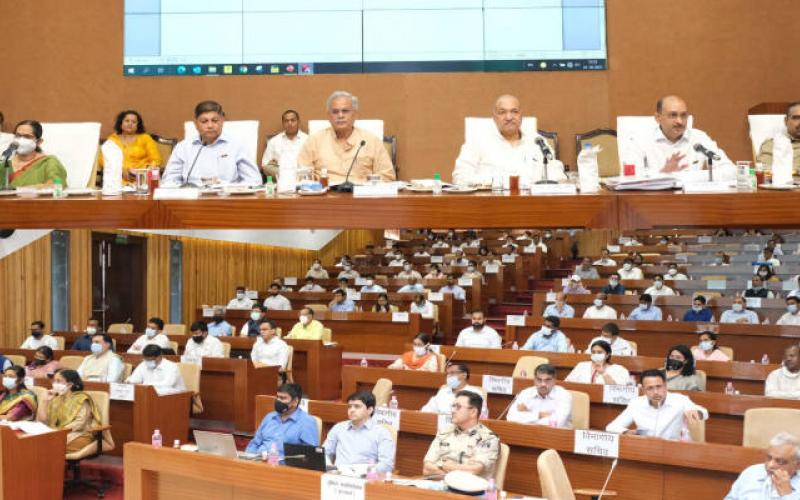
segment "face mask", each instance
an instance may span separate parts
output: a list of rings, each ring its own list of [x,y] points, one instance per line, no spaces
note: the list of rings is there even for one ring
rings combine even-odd
[[[4,375],[3,380],[3,385],[7,390],[11,390],[17,386],[17,382],[16,378],[12,377],[5,377]]]
[[[483,328],[483,324],[481,323],[476,322],[472,324],[472,326],[474,330],[479,331]]]
[[[421,357],[425,355],[427,351],[426,347],[425,346],[419,347],[421,346],[414,346],[413,349],[414,353],[417,357]]]
[[[289,409],[289,405],[286,403],[276,399],[274,402],[274,407],[275,411],[279,414],[283,414],[287,412]]]
[[[446,384],[451,390],[455,390],[460,384],[460,380],[458,376],[456,375],[451,375],[446,377]]]
[[[36,366],[41,366],[45,365],[47,361],[44,359],[35,358],[33,361],[33,365]]]
[[[610,279],[609,282],[610,286],[615,287],[619,285],[619,281],[615,279]]]
[[[220,323],[224,320],[223,316],[217,315],[212,317],[212,321],[215,323]]]
[[[673,276],[677,274],[677,269],[669,269],[668,272],[669,275]]]
[[[14,140],[18,144],[17,153],[22,155],[26,155],[32,153],[36,148],[36,141],[32,139],[25,137],[19,137]]]
[[[300,315],[302,316],[299,316],[299,321],[303,324],[307,324],[309,321],[309,316],[304,315]]]
[[[604,353],[593,353],[592,352],[591,357],[592,362],[598,364],[603,363],[606,359],[606,354]]]
[[[722,258],[718,258],[720,257],[714,259],[714,263],[718,265],[722,263]]]
[[[150,370],[154,370],[157,366],[157,362],[154,360],[145,360],[145,364],[146,368]]]
[[[703,310],[703,306],[694,306],[692,307],[693,311],[697,312],[701,312]]]
[[[714,345],[713,341],[709,340],[705,340],[707,341],[702,341],[699,343],[699,347],[701,350],[708,351],[712,349],[713,349]]]
[[[372,280],[367,280],[366,282],[367,286],[372,287],[374,285],[374,281]]]
[[[405,265],[404,266],[404,270],[407,271],[411,271],[412,267],[412,266],[407,264]]]
[[[199,344],[203,342],[205,337],[201,335],[193,335],[192,337],[193,341]]]
[[[352,269],[350,265],[345,265],[344,268],[344,270],[348,272]]]
[[[43,332],[41,331],[32,331],[32,336],[37,339],[41,338],[43,336]]]
[[[793,314],[797,313],[798,309],[798,306],[795,304],[790,304],[788,305],[787,306],[787,311],[792,314]]]
[[[551,336],[554,330],[548,327],[544,326],[542,326],[540,330],[543,334],[545,336]]]
[[[468,272],[473,272],[475,271],[475,267],[473,266],[468,266],[467,268]]]
[[[315,270],[319,270],[321,267],[321,265],[317,263],[316,263],[312,266]]]
[[[640,308],[644,309],[645,310],[649,309],[649,305],[645,303],[640,303]]]
[[[632,268],[632,264],[628,263],[625,263],[623,266],[623,267],[626,271],[631,269]]]
[[[669,370],[677,371],[682,369],[685,363],[679,360],[670,358],[666,360],[666,368]]]
[[[97,333],[97,328],[95,327],[87,327],[86,329],[86,333],[89,335],[93,335]]]
[[[762,277],[766,277],[768,274],[767,272],[763,271],[759,272],[758,275]]]
[[[157,332],[155,329],[151,328],[146,328],[145,333],[145,335],[149,338],[153,338],[155,335],[156,337]]]
[[[736,312],[741,312],[743,309],[743,305],[738,303],[734,303],[732,306],[732,310]]]
[[[67,390],[67,386],[65,383],[53,382],[52,387],[53,391],[58,394],[61,395],[65,394]]]
[[[237,292],[236,297],[238,298],[236,299],[243,300],[245,297],[245,293],[243,292]]]
[[[603,301],[600,299],[594,299],[593,303],[597,308],[601,308],[603,305]]]
[[[654,284],[655,288],[657,289],[661,289],[663,286],[663,282],[659,281],[656,281]]]
[[[103,350],[103,346],[100,344],[96,343],[92,343],[90,349],[92,353],[96,354],[100,354]]]
[[[261,315],[259,312],[252,312],[250,316],[251,320],[256,321],[257,321],[260,319]]]

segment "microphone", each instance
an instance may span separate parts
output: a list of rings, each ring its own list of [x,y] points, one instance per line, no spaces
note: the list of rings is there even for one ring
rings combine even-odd
[[[201,142],[201,146],[198,151],[188,171],[184,181],[181,185],[181,187],[193,186],[196,184],[191,183],[190,185],[189,180],[190,176],[195,166],[200,154],[205,146],[205,143]]]
[[[707,157],[710,160],[716,160],[718,161],[722,158],[718,154],[708,149],[701,144],[698,143],[693,146],[693,149]]]
[[[606,491],[607,486],[618,462],[618,458],[615,458],[612,463],[610,470],[604,483],[597,497],[598,500],[601,500]]]
[[[12,155],[17,149],[19,145],[14,141],[12,141],[10,145],[7,148],[2,154],[2,161],[5,162],[9,160],[9,159]]]
[[[496,420],[501,420],[506,413],[515,402],[517,398],[515,396],[511,401],[505,408],[496,418]]]
[[[549,147],[543,137],[537,135],[535,142],[539,147],[542,153],[543,157],[543,178],[535,183],[538,184],[556,184],[557,182],[549,179],[548,172],[548,163],[553,157],[552,153]]]
[[[361,149],[366,145],[366,141],[362,140],[360,143],[352,161],[348,169],[345,180],[343,183],[329,187],[331,191],[346,193],[349,193],[353,191],[354,184],[349,181],[349,177],[360,152]]]

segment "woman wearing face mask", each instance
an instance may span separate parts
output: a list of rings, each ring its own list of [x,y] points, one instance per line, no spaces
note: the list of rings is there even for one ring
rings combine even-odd
[[[136,110],[126,110],[119,113],[116,117],[114,127],[115,132],[108,136],[108,141],[116,145],[122,152],[123,162],[122,166],[123,172],[123,182],[130,183],[136,180],[131,170],[152,167],[159,167],[162,163],[162,159],[155,141],[146,131],[141,115]],[[100,155],[99,164],[103,166],[103,155]]]
[[[53,350],[47,346],[42,346],[35,351],[33,360],[26,367],[26,376],[34,378],[45,378],[52,375],[56,371],[59,369],[59,362],[53,359]]]
[[[695,360],[710,361],[730,361],[730,358],[718,348],[718,336],[716,333],[709,331],[705,331],[698,334],[699,342],[698,346],[693,347],[691,351],[695,359]]]
[[[26,374],[25,369],[20,366],[13,366],[3,371],[3,390],[0,400],[0,421],[32,420],[36,414],[37,408],[37,400],[35,395],[25,387],[24,380]]]
[[[620,365],[611,363],[611,346],[606,342],[601,339],[592,343],[590,348],[591,352],[591,361],[587,361],[579,362],[566,378],[565,382],[620,385],[624,385],[628,383],[630,379],[630,375],[627,369]]]
[[[377,303],[372,307],[372,312],[394,312],[398,311],[397,306],[390,304],[388,296],[385,292],[378,295]]]
[[[762,264],[758,266],[755,274],[759,276],[765,282],[780,282],[780,278],[774,274],[772,268],[768,265]]]
[[[66,450],[67,454],[80,450],[94,440],[93,433],[89,430],[101,424],[100,412],[91,397],[84,392],[83,381],[75,370],[63,369],[56,372],[51,389],[39,404],[37,419],[52,428],[68,430]]]
[[[667,380],[667,386],[668,390],[698,391],[705,391],[705,381],[696,373],[694,356],[688,347],[684,345],[676,345],[671,348],[667,357],[665,365],[665,369]]]
[[[317,280],[325,279],[329,279],[329,275],[327,270],[323,268],[321,261],[319,259],[315,259],[304,277],[311,277]]]
[[[15,136],[12,144],[16,144],[17,148],[0,178],[3,188],[15,187],[53,185],[58,178],[66,187],[67,172],[59,160],[54,156],[44,154],[41,149],[43,130],[40,122],[33,120],[24,120],[16,125],[14,132]]]
[[[413,339],[412,346],[412,351],[407,352],[387,367],[390,369],[396,369],[420,371],[439,372],[439,359],[437,355],[430,350],[430,337],[426,334],[420,333]]]

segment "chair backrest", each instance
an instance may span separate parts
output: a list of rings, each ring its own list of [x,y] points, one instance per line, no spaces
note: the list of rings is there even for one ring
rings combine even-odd
[[[323,342],[329,343],[332,342],[332,330],[329,328],[323,328],[323,339],[322,337]]]
[[[5,356],[13,365],[20,366],[26,366],[26,360],[25,356],[21,355],[5,355]]]
[[[506,444],[500,443],[499,455],[496,463],[495,472],[495,483],[498,491],[503,491],[503,489],[510,452],[510,447]]]
[[[568,476],[563,463],[558,453],[555,450],[549,449],[542,452],[537,459],[537,467],[542,494],[543,498],[563,500],[575,500],[575,496]]]
[[[293,377],[292,365],[293,361],[293,354],[294,350],[293,346],[289,345],[288,350],[287,361],[285,371],[287,379],[287,382],[292,383],[294,382]]]
[[[97,159],[101,125],[99,122],[77,123],[42,123],[43,133],[43,139],[42,148],[45,153],[56,156],[64,166],[67,172],[67,177],[65,187],[81,188],[92,187],[91,182]]]
[[[742,446],[759,448],[763,449],[767,447],[770,440],[777,434],[784,431],[797,435],[800,428],[800,410],[785,408],[753,408],[745,411],[743,426]]]
[[[696,373],[701,382],[701,390],[705,391],[707,380],[707,375],[705,371],[704,370],[696,369]]]
[[[186,335],[186,324],[165,324],[162,332],[166,335]]]
[[[162,163],[159,167],[165,166],[171,155],[174,148],[178,141],[176,138],[170,138],[164,137],[154,134],[150,134],[153,140],[156,142],[157,148],[162,159]]]
[[[479,140],[483,137],[496,132],[497,128],[492,118],[482,117],[465,117],[465,142],[471,142]],[[537,118],[532,116],[522,117],[521,128],[523,134],[533,135],[537,133]]]
[[[618,172],[622,172],[622,164],[631,157],[632,151],[632,142],[637,139],[652,132],[657,125],[654,115],[648,115],[644,116],[617,116],[617,143],[619,159],[619,168]],[[687,129],[693,127],[693,116],[689,116]]]
[[[313,415],[310,415],[314,420],[315,421],[318,433],[318,442],[321,443],[323,442],[322,437],[323,423],[321,418]]]
[[[705,443],[706,439],[705,437],[706,433],[706,420],[699,420],[697,421],[689,421],[687,425],[692,441],[700,443]]]
[[[749,130],[754,160],[755,161],[761,146],[765,140],[773,138],[777,133],[785,130],[784,115],[776,114],[767,114],[763,115],[748,115]]]
[[[64,336],[54,336],[53,338],[55,339],[57,344],[57,349],[55,350],[65,350],[66,341]]]
[[[133,333],[133,325],[126,323],[115,323],[109,325],[107,329],[107,333]]]
[[[379,378],[376,382],[372,390],[372,392],[376,400],[376,406],[379,407],[388,405],[391,395],[393,386],[392,381],[386,378]]]
[[[182,378],[186,389],[194,393],[199,393],[200,387],[200,382],[201,366],[193,363],[177,363]]]
[[[399,168],[397,164],[397,138],[394,134],[389,136],[383,136],[383,144],[391,160],[394,167],[395,174],[395,178],[399,180]]]
[[[600,177],[620,176],[620,165],[616,131],[612,129],[601,129],[603,128],[590,131],[583,134],[576,134],[576,166],[577,164],[577,154],[583,150],[585,144],[589,143],[599,146],[602,150],[598,156],[599,173]]]
[[[513,371],[512,377],[517,378],[522,378],[533,379],[535,370],[539,365],[548,363],[549,362],[548,358],[537,356],[523,356],[518,359]]]
[[[572,396],[572,409],[571,418],[573,429],[590,429],[590,399],[588,394],[579,391],[569,390],[569,392]]]
[[[380,138],[384,139],[384,121],[380,119],[356,119],[353,126],[363,129]],[[330,122],[326,119],[322,120],[318,119],[308,120],[308,126],[309,134],[312,134],[330,127]]]
[[[177,341],[169,341],[170,346],[175,354],[178,354],[179,344]]]
[[[254,165],[258,165],[257,158],[257,148],[259,136],[259,121],[255,120],[226,121],[223,127],[224,133],[231,137],[245,148],[247,157]],[[193,139],[199,136],[195,126],[194,121],[188,121],[184,123],[184,129],[185,139]]]
[[[555,159],[560,159],[558,133],[554,131],[547,131],[539,129],[538,134],[544,138],[548,146],[553,153]]]
[[[227,342],[221,342],[223,349],[223,357],[225,358],[229,358],[230,356],[231,348],[231,344]]]
[[[628,340],[628,342],[631,347],[634,357],[638,352],[638,343],[634,341]]]
[[[305,307],[312,310],[316,313],[317,312],[323,312],[328,310],[328,305],[324,304],[306,304]]]
[[[101,419],[100,425],[106,426],[109,425],[110,419],[110,394],[105,391],[93,391],[87,390],[85,392],[94,402],[99,412]],[[103,431],[102,449],[104,452],[113,450],[115,446],[109,430]]]
[[[67,355],[63,356],[59,359],[59,367],[66,369],[77,370],[80,366],[84,359],[84,356]]]
[[[123,381],[127,380],[130,376],[132,372],[133,368],[131,363],[124,363],[124,368],[122,377],[122,381]]]

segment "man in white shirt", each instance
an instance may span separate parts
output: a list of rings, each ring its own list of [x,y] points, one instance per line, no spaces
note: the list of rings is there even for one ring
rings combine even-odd
[[[665,280],[676,280],[674,281],[683,280],[688,280],[687,275],[679,272],[677,263],[672,263],[668,265],[668,269],[667,273],[664,277]]]
[[[462,390],[473,392],[482,396],[486,396],[482,388],[467,384],[470,373],[468,365],[461,362],[452,362],[447,365],[445,370],[446,376],[446,384],[440,388],[437,392],[420,410],[421,412],[434,413],[445,415],[450,415],[452,411],[452,405],[455,399],[455,395]],[[484,397],[482,413],[488,413],[486,397]]]
[[[543,140],[537,133],[525,134],[521,131],[522,111],[518,98],[510,95],[503,95],[496,100],[493,111],[493,119],[496,126],[485,136],[479,137],[464,144],[456,161],[452,177],[453,182],[460,185],[491,184],[494,175],[508,176],[513,175],[520,176],[520,185],[529,185],[534,182],[543,179],[544,167],[542,150],[537,142],[537,138]],[[551,159],[547,169],[548,180],[565,180],[563,163]]]
[[[790,296],[786,298],[787,312],[782,315],[776,323],[778,325],[800,325],[800,313],[798,313],[800,299],[796,296]]]
[[[796,345],[785,348],[782,366],[769,374],[765,383],[765,396],[784,399],[800,399],[800,346]]]
[[[453,293],[453,300],[460,300],[462,301],[466,299],[466,293],[464,289],[458,285],[458,275],[454,273],[449,273],[446,278],[446,286],[442,287],[439,291],[441,293]]]
[[[598,266],[617,266],[617,262],[610,258],[610,253],[608,249],[604,248],[601,252],[601,258],[593,262],[593,265]]]
[[[591,347],[597,340],[602,340],[608,343],[611,347],[613,356],[635,356],[636,352],[632,345],[625,339],[621,337],[618,325],[612,322],[603,325],[600,336],[593,338],[588,344],[588,346],[585,352],[590,355],[591,351]]]
[[[685,395],[667,391],[666,377],[663,371],[656,369],[642,371],[641,378],[644,395],[631,400],[624,411],[610,423],[606,426],[606,431],[623,434],[632,434],[674,440],[682,439],[682,434],[689,434],[683,429],[688,429],[689,423],[708,419],[708,410],[694,403]],[[636,430],[629,430],[630,425],[636,425]]]
[[[121,358],[111,351],[113,341],[109,334],[98,333],[93,336],[91,348],[92,354],[84,358],[77,371],[83,380],[112,383],[120,382],[124,371],[124,364]]]
[[[273,180],[277,181],[279,175],[280,165],[296,166],[299,153],[308,135],[299,129],[300,120],[298,112],[290,109],[285,111],[281,118],[283,131],[271,138],[268,142],[261,162],[262,170],[266,176],[272,176]]]
[[[146,346],[151,345],[156,345],[163,349],[171,349],[170,340],[163,332],[164,323],[162,319],[157,317],[149,318],[144,334],[139,337],[130,347],[127,352],[130,354],[142,354]]]
[[[531,424],[548,425],[552,427],[567,428],[571,427],[572,394],[561,386],[556,385],[556,371],[554,366],[550,364],[539,364],[534,371],[534,386],[522,390],[515,398],[508,410],[507,420],[524,424]]]
[[[376,284],[375,281],[374,275],[370,274],[365,274],[364,276],[366,284],[361,287],[360,293],[386,293],[386,289],[380,285]]]
[[[227,304],[227,309],[250,309],[253,307],[254,301],[246,297],[246,288],[242,286],[236,288],[236,294],[234,298]]]
[[[218,338],[208,335],[208,329],[206,323],[202,322],[196,322],[191,325],[190,329],[192,338],[186,344],[181,361],[197,363],[201,358],[205,357],[224,358],[223,344]]]
[[[583,315],[583,319],[617,319],[617,313],[615,309],[605,304],[608,296],[603,292],[597,294],[593,302],[593,305],[587,307]]]
[[[404,279],[411,280],[409,279],[422,280],[422,275],[418,271],[414,270],[412,264],[406,260],[403,265],[403,270],[396,275],[396,279]]]
[[[278,366],[280,374],[284,374],[287,366],[289,352],[289,348],[288,344],[277,336],[277,331],[275,322],[266,318],[259,326],[260,335],[254,344],[251,351],[251,360],[258,365],[274,366]]]
[[[44,322],[38,320],[31,323],[30,332],[31,330],[31,335],[26,338],[20,347],[20,349],[30,349],[35,350],[42,346],[50,347],[53,350],[58,350],[58,344],[56,340],[53,336],[45,334],[44,331],[45,326]]]
[[[455,345],[462,347],[487,348],[502,348],[502,340],[499,334],[492,328],[485,325],[485,318],[482,311],[474,311],[471,316],[472,326],[463,329],[459,334]]]
[[[708,181],[708,172],[703,172],[707,167],[707,157],[694,149],[695,145],[700,145],[718,156],[713,162],[714,180],[722,181],[735,179],[735,168],[722,149],[704,132],[698,129],[688,129],[688,123],[690,114],[684,100],[677,96],[664,96],[657,102],[655,117],[657,123],[655,127],[632,138],[625,162],[636,164],[638,174],[651,177],[671,175],[684,182],[697,182]]]
[[[720,323],[734,323],[755,324],[759,324],[758,315],[753,311],[747,309],[745,299],[741,296],[737,295],[734,299],[731,309],[724,311],[720,318]]]
[[[350,279],[354,280],[360,277],[360,273],[352,268],[352,264],[348,262],[342,266],[343,270],[337,275],[337,279],[346,279],[350,280]]]
[[[312,293],[317,293],[327,291],[323,287],[316,283],[313,277],[309,276],[305,278],[305,285],[298,290],[299,292]]]
[[[280,295],[281,285],[277,283],[272,283],[269,288],[269,296],[264,300],[263,305],[269,310],[290,310],[292,309],[290,301],[284,295]]]
[[[584,257],[581,264],[576,266],[574,274],[578,276],[582,279],[600,279],[597,269],[593,266],[590,257]]]
[[[755,500],[779,498],[793,500],[800,498],[800,439],[787,432],[781,432],[772,438],[767,449],[765,462],[750,466],[741,473],[726,496],[724,500]]]
[[[173,362],[163,358],[161,348],[153,343],[145,347],[142,353],[144,360],[136,367],[125,383],[147,385],[154,387],[158,394],[170,394],[187,391],[179,368],[177,364]]]
[[[420,278],[412,277],[408,279],[408,284],[404,285],[398,289],[397,293],[420,293],[424,292],[424,286],[418,282]]]
[[[672,288],[664,284],[664,277],[661,273],[654,276],[652,285],[646,289],[644,293],[649,295],[653,297],[658,296],[672,296],[676,295]]]
[[[629,258],[625,258],[623,262],[623,266],[617,270],[617,272],[622,280],[640,280],[645,279],[642,270],[638,267],[633,266],[633,260]]]

